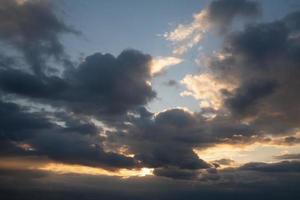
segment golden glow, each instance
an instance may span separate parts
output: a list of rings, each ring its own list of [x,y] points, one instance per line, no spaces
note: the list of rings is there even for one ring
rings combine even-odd
[[[80,165],[65,164],[61,163],[54,162],[50,160],[45,157],[27,156],[29,157],[2,157],[0,161],[0,169],[5,169],[28,170],[38,170],[47,171],[60,174],[66,174],[71,173],[78,174],[93,175],[116,176],[120,177],[125,178],[136,176],[141,177],[151,175],[153,175],[153,169],[149,168],[133,169],[132,170],[126,169],[122,169],[114,171],[110,171],[105,169]]]
[[[118,176],[124,178],[132,177],[133,176],[137,176],[141,177],[143,176],[152,175],[153,169],[148,168],[134,169],[133,170],[123,169],[116,171],[111,171],[99,168],[83,166],[81,165],[73,165],[57,163],[50,163],[42,167],[37,168],[41,170],[49,171],[61,174],[73,173],[77,174],[96,175],[97,175]]]
[[[237,163],[234,164],[237,166],[249,162],[275,162],[274,156],[282,154],[291,153],[298,153],[300,150],[300,144],[292,146],[276,145],[271,143],[267,144],[257,143],[247,145],[238,145],[220,144],[210,148],[204,149],[194,149],[194,151],[200,158],[210,162],[216,160],[225,158],[233,160]]]

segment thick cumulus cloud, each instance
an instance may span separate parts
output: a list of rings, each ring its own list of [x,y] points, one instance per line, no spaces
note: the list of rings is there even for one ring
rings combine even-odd
[[[248,138],[255,134],[255,130],[250,126],[246,124],[241,124],[239,120],[234,120],[227,117],[219,116],[212,119],[203,117],[203,113],[192,113],[183,109],[171,109],[152,115],[149,113],[143,117],[132,117],[127,123],[128,125],[110,133],[107,142],[115,147],[126,150],[126,154],[133,154],[135,159],[139,161],[143,165],[150,168],[155,168],[154,174],[161,176],[165,176],[173,178],[184,179],[200,179],[202,173],[213,174],[211,170],[214,166],[204,161],[195,153],[194,149],[200,149],[207,148],[216,144],[227,142],[236,138],[238,135],[243,134]]]
[[[105,168],[111,170],[116,170],[120,168],[134,168],[138,166],[134,159],[114,152],[107,152],[103,145],[104,138],[100,135],[103,131],[102,127],[97,126],[90,120],[91,116],[108,119],[114,123],[110,116],[125,115],[130,111],[134,112],[154,98],[156,94],[149,83],[151,76],[151,57],[136,50],[126,50],[116,57],[110,54],[96,53],[87,57],[78,66],[62,64],[68,61],[59,37],[63,33],[74,32],[58,18],[52,5],[47,1],[21,1],[2,0],[0,4],[0,40],[9,47],[7,51],[1,55],[0,80],[1,99],[0,106],[0,128],[1,156],[45,156],[57,162],[76,164]],[[47,67],[53,64],[61,64],[62,75],[55,75],[55,73],[47,73]],[[21,58],[16,59],[16,53],[22,54]],[[50,111],[42,108],[50,106]]]
[[[239,84],[238,88],[226,98],[225,103],[234,115],[241,117],[256,117],[255,124],[263,126],[267,123],[275,122],[283,127],[272,126],[272,130],[267,130],[280,132],[291,131],[299,126],[299,99],[298,91],[300,86],[299,78],[299,51],[300,47],[298,34],[299,30],[299,13],[293,13],[279,21],[267,24],[260,24],[248,27],[243,31],[235,34],[228,38],[223,51],[224,54],[229,55],[225,59],[216,63],[212,67],[214,72],[219,76],[223,76],[222,81],[234,81]]]
[[[108,114],[106,115],[123,114],[140,106],[144,105],[156,96],[156,94],[148,82],[150,79],[149,62],[151,61],[151,57],[135,50],[124,50],[117,58],[110,54],[103,54],[97,53],[86,58],[78,67],[66,70],[62,77],[54,76],[44,76],[42,77],[27,73],[23,71],[14,69],[4,69],[0,71],[0,87],[4,92],[38,100],[48,103],[54,103],[77,113],[83,113],[95,115]]]
[[[153,72],[153,60],[150,55],[131,49],[122,51],[119,56],[97,53],[87,56],[78,66],[62,66],[62,74],[46,73],[46,69],[55,61],[65,61],[65,53],[59,39],[60,34],[74,32],[58,18],[47,1],[14,1],[2,0],[0,4],[0,38],[3,43],[22,55],[25,63],[33,69],[29,72],[18,60],[5,54],[0,55],[0,90],[1,94],[0,111],[0,156],[46,156],[53,161],[116,170],[123,168],[131,169],[144,167],[153,168],[153,174],[161,177],[208,182],[214,181],[221,185],[226,185],[236,173],[225,174],[216,169],[217,165],[230,166],[234,161],[224,159],[216,160],[214,164],[207,163],[196,154],[195,149],[207,148],[219,143],[245,143],[255,141],[269,142],[268,138],[258,137],[266,133],[277,133],[292,132],[299,127],[299,99],[297,92],[299,85],[298,75],[299,33],[299,13],[294,13],[276,22],[250,26],[243,31],[235,33],[227,38],[222,53],[222,58],[211,58],[211,72],[204,83],[208,83],[212,79],[211,85],[216,88],[215,83],[220,83],[220,88],[207,93],[207,97],[215,96],[223,98],[215,103],[231,113],[219,113],[218,107],[204,109],[199,113],[193,113],[183,109],[170,109],[154,114],[144,108],[156,95],[150,83]],[[257,14],[259,9],[256,3],[244,0],[219,0],[212,2],[203,15],[199,15],[192,28],[196,35],[207,28],[199,30],[199,20],[205,19],[216,24],[229,26],[236,16],[251,17]],[[299,163],[289,161],[275,164],[259,163],[249,163],[237,169],[237,174],[244,173],[272,172],[293,173],[299,172]],[[299,138],[292,136],[286,136],[283,141],[274,141],[279,143],[290,144],[299,143]],[[51,111],[40,109],[36,112],[28,103],[36,107],[50,105]],[[176,86],[177,82],[171,81],[167,85]],[[226,85],[236,85],[227,91]]]
[[[117,144],[120,147],[126,147],[129,154],[134,154],[136,159],[140,161],[145,166],[152,168],[157,168],[154,173],[159,175],[174,176],[171,174],[182,173],[182,176],[186,178],[184,174],[188,176],[189,172],[192,178],[192,173],[196,174],[196,170],[210,168],[209,164],[199,158],[193,150],[193,148],[202,140],[202,136],[201,136],[198,123],[199,121],[193,114],[181,109],[172,109],[159,113],[155,116],[149,115],[146,117],[131,119],[131,124],[122,131],[121,130],[115,133],[110,135],[109,142]]]
[[[225,109],[232,115],[228,118],[238,119],[249,125],[254,129],[257,130],[257,134],[292,134],[296,132],[299,127],[300,100],[299,91],[300,85],[299,78],[300,73],[299,66],[299,40],[299,12],[295,12],[277,21],[268,23],[261,23],[247,26],[244,30],[232,33],[225,38],[223,49],[215,55],[210,58],[208,72],[199,76],[192,76],[191,79],[202,79],[201,77],[207,77],[218,86],[219,85],[224,86],[217,91],[217,95],[212,96],[211,98],[219,97],[220,106],[212,108],[219,110],[216,112],[224,112]],[[206,89],[199,85],[190,85],[194,82],[190,81],[190,83],[185,83],[188,87],[192,96],[194,96],[201,100],[197,92]]]
[[[59,36],[64,33],[69,33],[71,32],[76,33],[71,28],[67,26],[56,16],[55,12],[52,8],[50,1],[41,1],[37,0],[20,2],[16,0],[2,0],[0,3],[0,39],[5,45],[9,45],[13,47],[22,54],[34,73],[38,75],[44,74],[46,66],[46,58],[51,57],[58,61],[63,61],[65,57],[63,46],[59,40]]]

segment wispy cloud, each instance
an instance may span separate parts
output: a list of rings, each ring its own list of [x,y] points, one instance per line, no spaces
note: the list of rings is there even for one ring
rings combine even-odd
[[[150,70],[152,75],[154,76],[159,74],[163,72],[169,68],[169,67],[182,63],[183,61],[182,59],[175,57],[155,57],[151,62]]]
[[[222,32],[226,32],[231,25],[234,19],[238,16],[244,18],[252,18],[256,16],[260,13],[259,5],[255,2],[246,0],[215,0],[204,9],[197,13],[193,17],[193,21],[189,23],[184,24],[180,24],[173,30],[165,33],[163,36],[166,40],[170,41],[174,44],[173,54],[178,55],[182,55],[188,51],[188,50],[196,45],[201,42],[207,32],[213,29],[217,29]]]
[[[205,33],[209,30],[210,26],[210,24],[208,20],[208,14],[207,10],[204,10],[194,15],[193,20],[191,23],[187,24],[180,24],[172,31],[168,32],[164,34],[164,38],[172,42],[175,46],[174,51],[173,49],[173,54],[177,55],[181,55],[183,54],[189,49],[200,42],[203,38]]]

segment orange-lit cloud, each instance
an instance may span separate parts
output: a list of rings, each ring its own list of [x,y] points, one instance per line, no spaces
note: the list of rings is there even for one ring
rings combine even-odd
[[[282,154],[291,153],[296,153],[300,152],[300,143],[292,146],[288,145],[279,145],[274,142],[264,143],[260,142],[256,142],[251,144],[238,145],[226,144],[219,144],[209,148],[205,149],[194,149],[194,151],[198,156],[207,161],[212,162],[216,160],[224,159],[224,158],[236,161],[231,166],[238,166],[248,162],[273,162],[277,160],[273,156]],[[279,140],[278,138],[273,141]]]
[[[166,39],[174,43],[175,47],[173,51],[173,54],[177,55],[181,55],[185,53],[187,50],[191,48],[202,40],[206,31],[208,31],[210,27],[210,25],[208,21],[208,14],[207,10],[203,10],[193,16],[193,20],[191,23],[187,24],[179,24],[173,31],[165,33],[164,36]]]
[[[152,75],[156,75],[166,70],[170,67],[174,65],[180,64],[183,60],[179,58],[175,57],[157,57],[152,60],[150,68],[151,74]]]
[[[226,90],[225,89],[230,91],[234,89],[233,85],[221,83],[215,80],[213,76],[209,74],[203,73],[205,74],[195,75],[186,75],[182,81],[180,82],[186,86],[187,90],[181,93],[181,96],[191,96],[195,98],[197,100],[199,100],[199,104],[201,108],[212,108],[217,110],[221,107],[223,103],[222,90]]]

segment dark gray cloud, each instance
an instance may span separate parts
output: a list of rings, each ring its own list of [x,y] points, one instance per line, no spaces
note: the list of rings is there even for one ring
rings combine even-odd
[[[224,90],[225,107],[229,108],[233,116],[241,119],[252,118],[250,125],[261,133],[270,134],[292,134],[299,126],[299,107],[300,97],[298,94],[300,83],[298,78],[300,73],[299,66],[299,18],[299,12],[290,14],[279,21],[267,23],[261,23],[247,26],[244,30],[233,33],[226,38],[221,54],[225,55],[224,59],[213,58],[210,64],[211,73],[218,82],[234,85],[238,88],[231,92]]]
[[[90,166],[101,167],[111,170],[115,170],[119,168],[131,168],[138,167],[134,159],[115,153],[105,152],[102,145],[102,138],[98,135],[101,130],[94,125],[87,121],[77,119],[64,114],[63,117],[61,113],[57,119],[64,119],[65,126],[60,126],[52,121],[50,119],[51,115],[47,116],[47,113],[43,112],[29,112],[29,110],[14,103],[2,102],[1,100],[0,105],[0,142],[1,146],[0,151],[0,156],[46,156],[53,160],[60,162],[74,164],[78,164]],[[19,144],[23,144],[30,145],[30,151],[20,147]]]
[[[191,180],[195,180],[199,179],[199,172],[194,170],[184,169],[182,169],[174,167],[167,167],[165,168],[156,168],[153,173],[155,174],[153,175],[159,176],[166,177],[174,179],[182,179]]]
[[[164,177],[181,180],[200,181],[206,182],[207,181],[216,181],[220,179],[220,176],[218,172],[215,168],[210,168],[203,170],[199,170],[183,169],[175,167],[165,167],[163,168],[157,168],[153,171],[154,175]]]
[[[267,172],[300,172],[300,162],[298,161],[281,161],[283,162],[275,163],[269,163],[271,164],[259,162],[248,163],[244,165],[239,168],[241,170],[249,170]]]
[[[193,179],[197,177],[202,173],[199,169],[210,169],[214,166],[204,161],[194,152],[193,148],[205,148],[220,143],[226,142],[226,139],[242,133],[250,137],[254,134],[250,128],[246,125],[241,125],[240,122],[234,121],[227,118],[217,117],[213,120],[209,120],[203,117],[201,113],[193,113],[180,109],[172,109],[153,115],[147,115],[147,117],[141,117],[131,118],[128,122],[128,126],[108,134],[109,136],[107,142],[115,147],[125,147],[129,154],[134,154],[136,160],[139,160],[145,166],[157,169],[153,172],[157,175],[170,177],[187,179],[189,177]]]
[[[297,160],[300,159],[300,154],[284,154],[282,155],[274,156],[274,158],[283,160],[287,159],[288,160],[295,160],[293,159]]]
[[[38,136],[30,141],[32,146],[36,149],[36,154],[41,155],[47,155],[51,159],[61,162],[72,164],[77,164],[89,166],[105,168],[111,170],[117,170],[120,168],[133,168],[137,167],[137,164],[133,158],[120,155],[116,153],[104,151],[101,143],[102,139],[98,136],[84,135],[71,132],[62,134],[57,131],[52,133],[47,132]]]
[[[16,0],[2,0],[0,3],[0,39],[4,43],[12,46],[18,50],[24,57],[26,61],[30,66],[34,73],[40,75],[44,74],[46,66],[46,60],[50,57],[54,58],[57,61],[63,61],[65,58],[64,48],[59,39],[59,36],[64,33],[76,33],[72,29],[64,24],[57,16],[50,1],[44,0],[46,1],[31,0],[20,3]]]
[[[69,174],[60,175],[32,170],[0,170],[0,185],[1,197],[8,199],[30,199],[34,198],[45,199],[73,199],[79,197],[84,200],[89,200],[102,198],[107,199],[139,199],[144,200],[159,199],[174,200],[190,199],[194,200],[199,199],[206,199],[210,200],[221,199],[244,199],[249,200],[253,199],[264,200],[273,200],[286,199],[297,200],[300,196],[298,191],[299,179],[299,174],[295,173],[268,173],[253,171],[240,171],[236,170],[220,172],[220,178],[215,181],[196,181],[178,180],[156,177],[145,177],[122,179],[115,177],[93,176]]]
[[[9,139],[7,140],[21,141],[25,139],[33,136],[36,132],[45,130],[46,129],[51,129],[53,126],[45,117],[38,113],[32,113],[26,112],[26,108],[23,108],[14,103],[11,103],[0,101],[0,140],[4,140]]]
[[[228,107],[237,115],[242,115],[246,112],[250,113],[252,108],[256,106],[256,103],[261,99],[273,93],[276,88],[276,82],[274,81],[265,81],[267,80],[258,81],[254,80],[250,83],[246,83],[246,84],[241,86],[236,90],[235,95],[231,98],[229,97],[226,101]]]
[[[194,148],[206,148],[219,143],[227,143],[232,144],[271,140],[260,136],[266,133],[286,133],[295,132],[299,126],[299,96],[297,92],[299,88],[299,13],[295,13],[275,22],[254,25],[228,36],[222,52],[226,55],[224,60],[213,60],[210,69],[220,82],[236,84],[237,89],[233,91],[224,91],[225,105],[233,115],[223,115],[219,113],[213,118],[206,118],[204,114],[216,112],[208,109],[198,113],[193,113],[180,109],[171,109],[155,114],[148,111],[145,106],[157,95],[149,83],[151,79],[150,68],[151,56],[132,49],[125,50],[119,55],[96,53],[86,57],[78,66],[64,66],[61,75],[46,73],[50,57],[56,61],[65,62],[66,56],[59,37],[63,33],[74,32],[58,18],[48,1],[27,1],[20,5],[16,1],[2,0],[0,4],[0,38],[4,44],[12,47],[20,53],[31,68],[31,72],[24,68],[16,59],[5,54],[0,55],[0,83],[1,97],[9,100],[0,102],[0,156],[46,156],[50,159],[59,162],[97,167],[113,170],[146,167],[153,168],[156,176],[178,179],[187,183],[192,180],[208,184],[215,182],[214,186],[200,193],[192,187],[177,191],[182,185],[174,187],[174,196],[162,192],[148,199],[195,199],[209,197],[213,199],[239,197],[251,199],[258,194],[264,194],[266,188],[257,190],[258,186],[265,186],[266,180],[268,184],[273,184],[266,172],[294,173],[299,178],[299,163],[292,161],[271,164],[263,163],[249,163],[230,172],[222,172],[216,169],[217,165],[211,164],[203,160],[194,152]],[[244,0],[219,0],[212,2],[209,8],[210,19],[224,28],[230,25],[236,16],[247,17],[255,16],[260,12],[257,3]],[[52,105],[53,112],[42,110],[35,112],[20,103],[7,102],[11,100],[26,100],[33,104]],[[135,187],[128,193],[128,185],[121,195],[116,194],[112,198],[128,197],[147,197],[133,194]],[[115,192],[113,186],[102,196],[93,191],[93,196],[87,198],[111,197]],[[215,195],[216,187],[225,186],[230,192],[237,183],[242,183],[233,194],[223,190]],[[287,135],[281,143],[290,144],[298,143],[299,138]],[[102,121],[107,127],[96,126],[91,120],[92,116]],[[63,190],[61,197],[67,194],[73,196],[84,195],[86,191],[80,191],[76,194]],[[254,183],[260,172],[264,173],[264,184]],[[233,161],[226,159],[213,161],[222,165],[230,165]],[[2,197],[7,198],[11,195],[11,190],[0,189]],[[126,150],[125,154],[134,154],[134,158],[118,153],[120,147]],[[29,152],[18,144],[28,144],[32,148]],[[283,192],[279,196],[292,199],[297,195],[289,196]],[[240,121],[249,117],[255,120],[245,123]],[[167,84],[174,87],[177,83],[171,80]],[[235,180],[235,176],[239,176],[247,181]],[[163,185],[171,180],[163,178]],[[42,196],[49,192],[44,190]],[[136,182],[133,186],[140,186]]]
[[[152,100],[156,95],[148,82],[151,78],[150,71],[151,56],[142,53],[136,50],[125,50],[117,57],[110,54],[96,53],[87,57],[77,66],[63,64],[69,62],[60,39],[62,33],[76,33],[60,19],[50,1],[25,1],[21,3],[14,0],[2,0],[0,4],[0,40],[11,50],[1,54],[0,82],[1,98],[8,100],[0,102],[0,137],[2,146],[1,155],[27,156],[29,155],[46,156],[53,160],[60,162],[98,167],[114,170],[121,168],[131,168],[138,167],[136,161],[132,158],[121,155],[115,152],[108,152],[103,149],[103,137],[98,136],[103,130],[90,121],[92,115],[112,124],[122,124],[127,117],[127,112],[138,112],[143,116],[149,115],[142,107]],[[52,105],[52,112],[41,109],[32,112],[30,105],[25,107],[26,101],[34,104],[38,102],[42,105]],[[61,75],[47,73],[48,67],[55,63],[51,61],[58,61],[62,63]],[[31,151],[21,148],[19,144],[30,145]],[[16,59],[15,50],[23,56]],[[16,100],[24,103],[12,103],[11,100]],[[27,64],[32,70],[28,71]]]
[[[170,80],[164,83],[166,86],[172,86],[177,87],[179,83],[175,80]]]
[[[190,113],[180,109],[174,109],[159,113],[153,117],[131,119],[131,124],[124,131],[120,131],[110,135],[109,142],[117,144],[121,146],[126,145],[128,148],[129,153],[134,153],[136,159],[142,162],[143,165],[154,168],[168,168],[173,169],[173,168],[183,169],[196,170],[210,167],[210,165],[201,159],[194,153],[193,148],[202,140],[198,128],[198,119]],[[168,169],[161,169],[156,172],[159,174],[163,174]]]
[[[88,57],[76,68],[66,70],[63,77],[53,76],[45,76],[41,77],[24,72],[20,70],[12,69],[4,69],[0,71],[0,87],[4,92],[14,94],[48,103],[54,103],[63,107],[68,108],[77,113],[82,113],[101,116],[108,115],[123,114],[130,110],[134,110],[137,108],[146,104],[156,96],[156,94],[148,83],[150,79],[150,69],[149,65],[151,60],[150,56],[135,50],[124,50],[117,58],[110,54],[103,54],[97,53]]]
[[[218,25],[222,30],[226,30],[231,24],[235,18],[252,18],[258,16],[260,13],[260,8],[259,4],[255,1],[243,0],[215,0],[210,3],[210,4],[208,8],[208,12],[209,20],[213,23]]]

